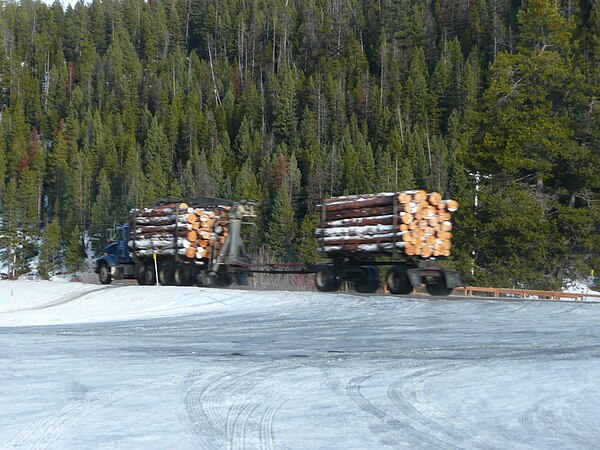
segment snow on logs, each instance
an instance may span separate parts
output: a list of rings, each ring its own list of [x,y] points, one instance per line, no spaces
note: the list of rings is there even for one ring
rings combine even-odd
[[[344,255],[351,253],[378,255],[391,253],[395,250],[409,256],[433,257],[442,256],[449,256],[451,247],[452,213],[458,209],[458,203],[454,200],[444,200],[439,193],[434,192],[428,193],[422,189],[397,193],[384,193],[342,196],[325,199],[322,205],[317,205],[321,215],[321,222],[316,234],[319,245],[319,250],[329,256]]]
[[[227,216],[230,206],[207,207],[200,204],[196,205],[189,205],[185,203],[160,205],[152,208],[132,209],[130,213],[132,225],[129,246],[132,252],[139,257],[151,257],[154,253],[158,256],[171,256],[178,255],[184,258],[195,259],[209,258],[218,254],[228,235],[228,221]]]

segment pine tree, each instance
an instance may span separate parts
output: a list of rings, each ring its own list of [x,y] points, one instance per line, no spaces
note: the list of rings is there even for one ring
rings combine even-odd
[[[268,229],[266,233],[265,240],[269,249],[275,257],[285,261],[293,260],[296,253],[295,245],[295,229],[296,227],[291,195],[285,182],[280,189],[276,193],[270,220],[268,224]]]
[[[400,132],[394,127],[389,135],[387,150],[383,157],[388,168],[385,175],[387,179],[386,188],[393,191],[400,191],[410,189],[416,188],[415,178],[413,172],[414,157],[410,153],[407,146],[403,146]]]
[[[111,188],[105,171],[101,170],[99,177],[99,192],[93,204],[91,211],[90,236],[94,250],[99,250],[105,241],[107,229],[113,226],[113,222],[114,218],[113,214],[111,198]]]
[[[315,264],[319,262],[321,258],[318,252],[318,243],[315,237],[315,229],[317,228],[319,221],[317,213],[305,214],[300,226],[298,238],[298,255],[302,263],[309,265]]]
[[[280,80],[275,80],[273,106],[273,123],[275,134],[279,140],[291,145],[296,136],[297,118],[296,107],[297,109],[296,82],[291,71],[285,70]]]
[[[66,251],[65,257],[65,261],[67,272],[73,274],[77,272],[81,268],[81,264],[82,260],[83,250],[81,238],[78,226],[75,226],[71,233]]]
[[[38,271],[40,276],[44,279],[48,279],[56,271],[60,264],[60,245],[61,239],[60,234],[60,224],[58,218],[55,219],[48,223],[44,231],[40,255]]]
[[[22,224],[21,228],[27,239],[31,242],[35,241],[39,235],[40,225],[40,219],[38,209],[39,199],[35,173],[27,167],[21,172],[18,184],[17,199],[18,204],[21,211],[20,215]]]
[[[17,273],[17,267],[22,262],[19,260],[19,248],[22,238],[19,232],[19,222],[17,198],[17,180],[12,176],[7,184],[3,202],[0,240],[0,244],[2,248],[0,255],[1,259],[10,269],[10,273]]]

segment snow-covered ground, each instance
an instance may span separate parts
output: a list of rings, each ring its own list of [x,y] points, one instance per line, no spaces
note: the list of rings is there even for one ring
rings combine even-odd
[[[438,300],[384,296],[129,286],[105,286],[70,283],[0,281],[0,448],[112,449],[217,448],[313,449],[430,448],[597,448],[600,438],[600,304],[542,301]]]

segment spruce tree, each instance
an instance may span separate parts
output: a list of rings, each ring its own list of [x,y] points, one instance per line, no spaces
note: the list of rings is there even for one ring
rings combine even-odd
[[[60,248],[61,244],[60,229],[60,224],[58,218],[56,218],[48,223],[44,231],[40,255],[38,271],[40,276],[44,279],[50,278],[60,265]]]
[[[296,254],[295,233],[296,228],[294,214],[291,197],[287,184],[284,183],[278,191],[276,192],[272,211],[265,238],[268,248],[276,258],[285,261],[293,260]]]
[[[65,262],[68,273],[73,274],[77,272],[81,267],[83,250],[79,228],[76,224],[71,233],[66,251],[65,258]]]
[[[9,267],[11,274],[17,272],[17,266],[20,265],[19,256],[19,248],[22,238],[19,231],[19,223],[17,195],[17,182],[15,177],[11,177],[6,187],[2,210],[2,217],[0,239],[0,245],[2,249],[0,252],[0,256],[5,265]]]
[[[279,80],[275,80],[274,87],[273,112],[273,124],[276,136],[279,140],[288,144],[292,143],[296,136],[297,118],[297,111],[296,81],[291,70],[285,70]]]
[[[90,237],[91,237],[93,249],[97,251],[102,248],[107,235],[106,236],[107,229],[113,226],[114,219],[111,198],[111,188],[105,171],[101,170],[99,177],[99,191],[91,210]]]
[[[319,220],[317,213],[305,214],[300,226],[298,238],[298,255],[301,262],[308,265],[317,264],[321,259],[318,250],[318,242],[315,236],[315,230],[318,226]]]

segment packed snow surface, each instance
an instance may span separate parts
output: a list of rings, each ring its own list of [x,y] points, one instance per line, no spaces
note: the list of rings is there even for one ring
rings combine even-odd
[[[289,292],[129,286],[106,286],[69,283],[0,281],[0,448],[73,449],[223,449],[264,449],[483,448],[488,449],[597,448],[600,437],[600,304],[574,302],[441,299]]]

